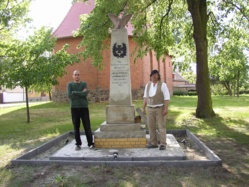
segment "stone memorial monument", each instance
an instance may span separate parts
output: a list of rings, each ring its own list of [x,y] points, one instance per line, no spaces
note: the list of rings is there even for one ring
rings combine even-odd
[[[129,48],[128,35],[127,30],[125,27],[132,15],[130,13],[122,18],[116,17],[118,16],[112,14],[108,14],[109,18],[111,19],[115,26],[111,34],[111,47],[110,80],[110,91],[109,104],[106,108],[106,122],[102,123],[100,127],[99,131],[94,133],[94,140],[96,148],[131,148],[146,147],[146,133],[144,130],[140,130],[140,123],[134,123],[135,114],[135,110],[132,104],[131,84],[130,71]]]

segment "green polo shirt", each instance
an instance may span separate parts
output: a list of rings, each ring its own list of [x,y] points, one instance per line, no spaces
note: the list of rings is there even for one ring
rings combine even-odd
[[[67,86],[67,94],[70,101],[70,107],[73,108],[88,108],[88,103],[87,96],[89,92],[90,91],[83,92],[84,89],[88,87],[87,86],[86,82],[81,82],[77,83],[73,82],[69,82]]]

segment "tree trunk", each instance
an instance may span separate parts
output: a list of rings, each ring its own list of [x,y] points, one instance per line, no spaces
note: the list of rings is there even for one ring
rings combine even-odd
[[[240,74],[240,70],[238,70],[237,79],[237,92],[236,90],[237,94],[237,97],[239,97],[239,84]]]
[[[191,14],[192,18],[194,31],[193,35],[196,47],[197,77],[196,85],[198,100],[197,102],[196,117],[200,118],[204,118],[213,117],[215,114],[212,107],[212,103],[210,86],[210,82],[208,64],[208,57],[207,52],[208,48],[207,33],[207,23],[208,19],[207,10],[207,4],[206,0],[187,0],[188,5],[188,9]]]
[[[235,98],[236,92],[236,80],[234,80],[232,84],[233,86],[232,85],[233,91],[233,95]],[[235,78],[236,78],[236,77],[235,76]]]
[[[49,91],[49,100],[52,101],[52,98],[51,91]]]
[[[226,82],[223,82],[224,87],[227,89],[229,96],[232,96],[232,89],[229,81],[224,81]]]
[[[29,107],[28,94],[28,87],[25,87],[26,103],[26,107],[27,115],[27,123],[30,123],[30,116]]]

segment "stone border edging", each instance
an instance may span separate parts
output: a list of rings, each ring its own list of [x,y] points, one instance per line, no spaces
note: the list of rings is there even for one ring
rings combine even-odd
[[[167,130],[167,133],[172,134],[178,136],[183,136],[185,135],[193,141],[197,146],[199,148],[203,151],[209,160],[171,160],[163,161],[165,160],[155,161],[135,161],[137,160],[131,161],[116,160],[114,161],[103,161],[95,160],[97,161],[77,160],[29,160],[51,148],[56,144],[65,139],[70,135],[74,132],[70,131],[44,144],[15,159],[11,161],[12,164],[17,165],[23,165],[42,166],[54,164],[63,165],[69,165],[92,166],[104,165],[109,166],[130,166],[128,167],[137,166],[142,166],[153,167],[157,166],[176,167],[203,167],[218,166],[222,166],[222,160],[211,150],[202,142],[194,135],[188,130]]]

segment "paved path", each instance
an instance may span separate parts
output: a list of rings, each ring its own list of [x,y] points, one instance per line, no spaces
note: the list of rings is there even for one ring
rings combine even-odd
[[[27,104],[24,102],[20,102],[22,103],[12,103],[0,104],[0,109],[2,108],[13,107],[20,106],[24,106]],[[29,102],[29,104],[30,106],[39,104],[43,104],[51,101],[40,101],[38,102]]]

